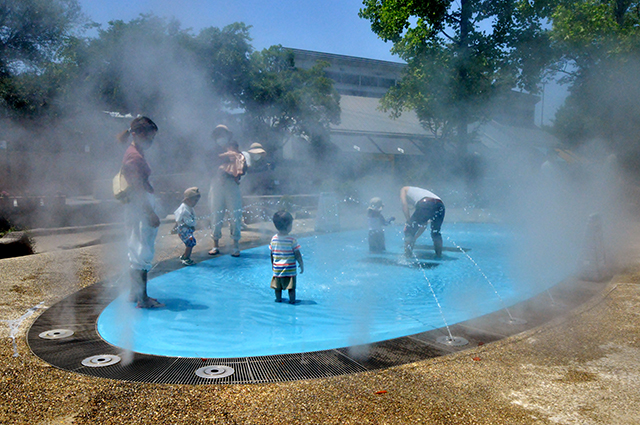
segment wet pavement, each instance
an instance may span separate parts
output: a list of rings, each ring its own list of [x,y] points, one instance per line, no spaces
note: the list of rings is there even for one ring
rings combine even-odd
[[[640,368],[640,223],[632,223],[628,229],[629,240],[637,241],[624,250],[625,256],[617,259],[614,276],[604,282],[590,282],[572,281],[571,285],[578,288],[579,302],[547,322],[544,313],[551,305],[537,306],[540,323],[531,323],[527,330],[502,338],[476,337],[466,350],[379,370],[326,378],[267,384],[233,385],[190,385],[135,383],[83,375],[53,367],[32,353],[25,339],[29,327],[43,311],[78,290],[119,275],[124,255],[120,227],[116,225],[54,232],[47,230],[35,235],[37,255],[0,260],[0,338],[0,423],[23,424],[120,424],[124,423],[255,424],[289,423],[298,424],[639,424],[640,416]],[[182,249],[177,236],[168,234],[173,224],[166,220],[160,230],[156,259],[169,267],[179,267],[176,260]],[[270,222],[252,225],[243,235],[243,247],[267,242],[273,232]],[[210,242],[202,232],[193,259],[207,258]],[[312,231],[312,221],[296,220],[295,234]],[[470,332],[481,328],[481,323],[467,325]]]

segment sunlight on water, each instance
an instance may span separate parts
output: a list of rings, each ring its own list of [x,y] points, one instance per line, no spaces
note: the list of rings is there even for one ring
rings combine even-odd
[[[227,256],[212,259],[159,276],[149,282],[149,294],[166,303],[167,307],[159,310],[141,310],[126,301],[126,294],[113,301],[98,318],[98,332],[109,343],[143,353],[168,356],[223,358],[283,354],[330,349],[390,339],[443,327],[443,316],[449,325],[504,308],[504,303],[511,305],[547,288],[538,286],[534,292],[513,284],[508,275],[507,255],[510,249],[511,237],[505,229],[495,224],[448,224],[442,231],[466,251],[474,262],[456,247],[446,245],[442,260],[435,260],[427,232],[416,244],[416,260],[403,257],[401,227],[389,227],[386,232],[387,253],[369,254],[366,230],[342,232],[299,239],[305,263],[305,273],[298,276],[297,304],[275,303],[273,290],[269,288],[271,273],[268,246],[243,250],[240,259]],[[424,278],[429,280],[442,308],[442,315]]]

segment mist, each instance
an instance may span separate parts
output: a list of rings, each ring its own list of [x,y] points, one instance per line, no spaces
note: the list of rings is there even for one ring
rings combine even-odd
[[[545,286],[549,282],[557,282],[581,271],[589,244],[588,222],[596,214],[602,221],[605,251],[610,268],[623,262],[629,241],[624,230],[632,215],[625,174],[620,160],[608,150],[602,140],[594,140],[582,146],[560,152],[557,146],[511,146],[490,154],[467,152],[481,163],[481,169],[471,175],[464,172],[469,164],[445,151],[431,152],[420,158],[396,158],[393,167],[369,163],[364,158],[335,154],[315,159],[311,150],[292,161],[283,161],[281,151],[269,152],[282,162],[267,178],[288,183],[276,186],[274,195],[317,194],[322,191],[337,193],[345,217],[359,217],[355,220],[342,220],[344,228],[351,223],[361,226],[368,201],[375,195],[383,200],[386,217],[394,216],[399,226],[404,220],[400,207],[399,189],[408,185],[427,188],[440,196],[448,209],[442,231],[446,242],[447,220],[475,220],[479,211],[488,212],[482,216],[504,224],[514,233],[514,249],[510,251],[509,266],[517,284],[529,287]],[[115,138],[138,114],[150,116],[158,125],[159,131],[146,157],[153,171],[151,179],[161,206],[161,218],[167,217],[179,204],[180,194],[189,186],[199,186],[202,193],[208,192],[211,175],[207,160],[212,151],[211,131],[217,124],[225,124],[232,130],[243,151],[253,143],[271,139],[271,134],[245,135],[237,104],[213,90],[208,72],[196,58],[188,55],[176,44],[155,44],[149,40],[132,38],[124,41],[115,73],[124,77],[126,91],[118,94],[123,110],[110,110],[96,97],[94,87],[79,84],[67,97],[66,103],[78,105],[77,112],[51,127],[45,123],[5,126],[3,136],[10,147],[3,152],[7,172],[3,179],[11,194],[46,196],[63,195],[69,198],[86,198],[95,203],[96,214],[103,222],[121,222],[123,212],[110,193],[111,180],[118,171],[126,146],[116,145]],[[86,213],[61,219],[59,227],[91,224]],[[123,260],[114,283],[125,289],[128,264]],[[369,330],[364,321],[354,328],[354,344]],[[365,303],[357,306],[365,317],[371,315]],[[123,246],[118,243],[111,248],[122,252]],[[248,175],[247,180],[260,177]]]

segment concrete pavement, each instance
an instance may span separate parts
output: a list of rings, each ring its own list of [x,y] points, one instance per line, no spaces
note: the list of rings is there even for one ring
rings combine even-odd
[[[26,330],[42,310],[69,294],[112,275],[122,254],[114,251],[119,235],[117,227],[106,229],[86,229],[82,232],[36,236],[38,255],[0,260],[1,292],[0,311],[0,423],[25,424],[120,424],[124,423],[255,424],[291,423],[296,424],[580,424],[640,424],[640,361],[640,223],[632,223],[627,231],[631,245],[627,246],[611,280],[603,283],[601,291],[561,317],[517,335],[446,356],[378,371],[314,380],[258,385],[203,386],[142,384],[95,378],[53,368],[31,353],[25,341]],[[161,228],[158,250],[158,259],[170,259],[181,251],[174,235],[168,236],[169,222]],[[246,232],[245,244],[261,243],[272,235],[272,227],[267,223]],[[205,256],[209,241],[202,237],[196,255]],[[304,232],[311,224],[300,221],[298,232]]]

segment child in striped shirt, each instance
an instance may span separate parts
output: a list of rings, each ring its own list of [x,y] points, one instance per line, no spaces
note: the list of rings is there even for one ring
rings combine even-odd
[[[290,304],[295,304],[295,299],[296,278],[297,270],[296,265],[299,264],[301,275],[304,271],[304,264],[300,250],[300,246],[295,238],[289,235],[292,229],[293,221],[292,215],[286,211],[277,211],[273,217],[273,222],[278,232],[272,238],[269,247],[271,255],[271,259],[273,274],[270,287],[275,290],[275,302],[282,302],[282,289],[288,290]]]

